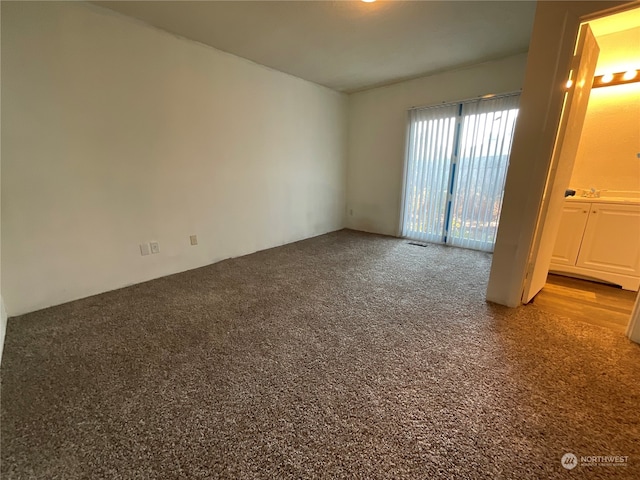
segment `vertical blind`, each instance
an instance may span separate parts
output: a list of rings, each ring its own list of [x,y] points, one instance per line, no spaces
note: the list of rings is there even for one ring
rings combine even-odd
[[[409,140],[407,146],[406,170],[402,225],[402,235],[415,240],[443,243],[486,251],[493,251],[500,213],[511,145],[518,112],[519,94],[428,108],[410,110]]]
[[[407,172],[405,184],[405,210],[403,226],[403,235],[417,240],[441,242],[445,224],[445,210],[448,193],[447,181],[450,173],[456,125],[457,104],[427,109],[410,111],[410,130],[409,135]]]

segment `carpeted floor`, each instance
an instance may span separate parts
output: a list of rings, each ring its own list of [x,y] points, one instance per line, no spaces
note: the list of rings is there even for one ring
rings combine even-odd
[[[2,364],[1,471],[3,479],[146,478],[420,478],[475,479],[640,478],[640,346],[605,328],[557,318],[530,306],[513,310],[485,303],[484,297],[491,259],[487,254],[439,246],[418,247],[401,240],[347,231],[342,231],[10,319]],[[568,451],[579,456],[616,455],[629,456],[627,466],[579,466],[567,472],[559,460]]]

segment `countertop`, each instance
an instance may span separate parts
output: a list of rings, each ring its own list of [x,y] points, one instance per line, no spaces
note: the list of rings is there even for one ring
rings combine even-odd
[[[565,200],[569,202],[584,203],[606,203],[625,204],[640,205],[640,198],[624,197],[599,197],[595,198],[587,197],[581,197],[576,196],[572,197],[566,197]]]

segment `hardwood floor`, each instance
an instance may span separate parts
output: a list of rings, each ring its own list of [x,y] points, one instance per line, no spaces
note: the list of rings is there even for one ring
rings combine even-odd
[[[635,301],[637,293],[625,290],[614,286],[557,275],[549,274],[546,285],[534,299],[533,304],[543,310],[593,324],[610,328],[619,332],[625,333]]]

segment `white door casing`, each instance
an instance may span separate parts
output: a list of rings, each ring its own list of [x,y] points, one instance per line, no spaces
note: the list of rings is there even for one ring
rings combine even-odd
[[[632,341],[640,344],[640,292],[636,298],[634,309],[632,312],[630,321],[626,333],[629,339]]]

